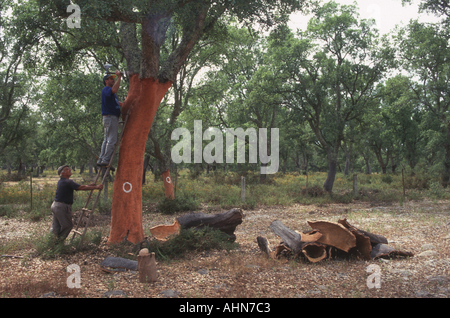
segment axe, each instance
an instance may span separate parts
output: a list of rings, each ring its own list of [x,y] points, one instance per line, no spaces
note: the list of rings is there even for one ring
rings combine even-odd
[[[114,72],[110,72],[109,69],[114,65],[109,64],[105,64],[104,67],[106,71],[106,75],[115,75],[115,73]],[[122,71],[121,73],[122,77],[124,74]]]

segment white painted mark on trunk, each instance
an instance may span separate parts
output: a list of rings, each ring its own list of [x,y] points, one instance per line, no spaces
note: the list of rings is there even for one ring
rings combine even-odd
[[[132,184],[128,182],[125,182],[123,185],[123,191],[126,193],[128,193],[132,191]],[[126,185],[129,185],[129,189],[127,191],[126,189]]]

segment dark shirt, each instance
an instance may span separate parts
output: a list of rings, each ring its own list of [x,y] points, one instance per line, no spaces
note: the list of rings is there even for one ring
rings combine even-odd
[[[112,88],[108,86],[106,86],[102,89],[101,98],[101,111],[102,115],[113,115],[119,117],[120,117],[121,113],[119,102],[117,97],[116,94],[112,94]]]
[[[78,189],[81,186],[72,180],[65,178],[60,178],[57,185],[56,194],[54,200],[59,202],[63,202],[67,204],[73,204],[73,191]]]

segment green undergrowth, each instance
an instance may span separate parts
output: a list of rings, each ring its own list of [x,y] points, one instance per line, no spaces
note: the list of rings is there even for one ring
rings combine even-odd
[[[232,250],[237,248],[238,244],[232,240],[230,238],[226,233],[209,227],[205,227],[201,229],[195,229],[191,228],[187,229],[181,229],[179,234],[171,237],[166,242],[161,242],[157,240],[150,240],[146,245],[150,252],[154,252],[157,259],[167,261],[174,259],[182,258],[190,252],[201,252],[215,249],[218,250]]]
[[[87,251],[96,249],[100,244],[102,240],[102,232],[98,231],[87,231],[80,246],[79,245],[80,240],[80,236],[76,236],[72,242],[71,239],[71,235],[64,241],[58,240],[53,233],[49,233],[39,238],[38,238],[34,244],[36,251],[36,255],[44,259],[53,259],[61,255],[67,255],[82,251]]]
[[[425,199],[438,200],[450,199],[450,190],[441,186],[439,176],[423,173],[405,173],[403,177],[401,173],[393,174],[369,174],[358,173],[357,178],[357,192],[353,192],[353,175],[346,176],[342,173],[337,173],[331,195],[323,190],[323,184],[327,176],[325,172],[313,172],[306,175],[298,173],[278,173],[261,178],[258,172],[216,172],[191,174],[189,170],[180,170],[176,179],[175,201],[164,199],[164,186],[162,181],[155,181],[150,172],[146,179],[147,183],[142,186],[142,195],[143,205],[157,207],[146,211],[170,214],[197,211],[204,207],[214,210],[238,207],[248,210],[252,210],[259,206],[286,206],[297,204],[305,205],[362,202],[403,202],[407,200],[421,200]],[[37,222],[52,215],[50,209],[56,189],[54,174],[48,173],[48,178],[33,179],[32,188],[28,179],[10,183],[4,180],[0,187],[0,217],[11,218],[18,217]],[[107,214],[111,210],[113,191],[113,184],[110,182],[107,201],[105,201],[103,191],[96,209],[96,213]],[[86,202],[88,191],[77,191],[72,211],[80,210]],[[84,184],[91,182],[88,176],[80,176],[77,181]],[[245,197],[242,198],[241,177],[245,177]]]

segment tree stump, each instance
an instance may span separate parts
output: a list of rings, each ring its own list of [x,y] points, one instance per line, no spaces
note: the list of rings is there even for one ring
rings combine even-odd
[[[257,238],[257,242],[260,249],[269,257],[271,257],[271,248],[269,243],[267,239],[267,238],[259,236]]]
[[[149,253],[148,249],[144,248],[139,252],[138,259],[139,281],[142,283],[149,283],[156,282],[157,280],[155,253]]]

